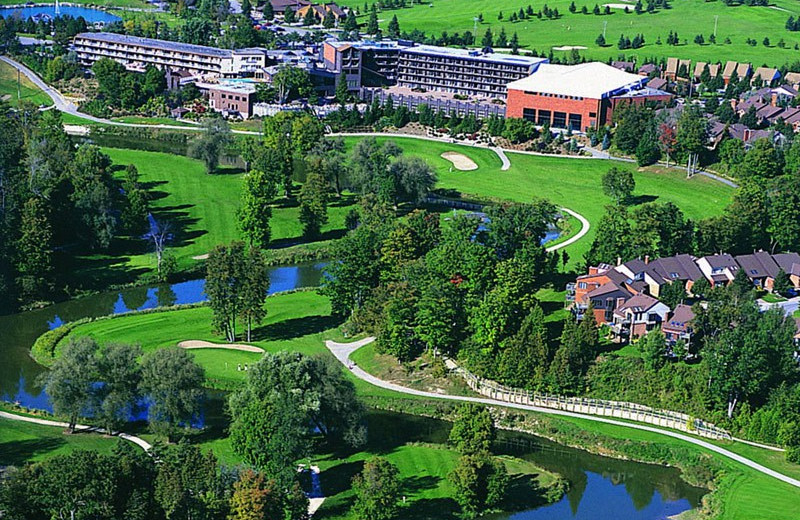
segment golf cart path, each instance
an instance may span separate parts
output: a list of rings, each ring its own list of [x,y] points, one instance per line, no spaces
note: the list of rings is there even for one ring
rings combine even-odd
[[[570,209],[562,207],[561,210],[571,215],[579,220],[581,224],[581,228],[579,232],[565,241],[546,248],[546,252],[552,252],[568,246],[576,242],[585,236],[588,232],[590,228],[590,223],[584,216]]]
[[[355,376],[375,386],[396,392],[428,398],[467,402],[518,409],[548,414],[581,419],[634,429],[664,435],[690,443],[721,455],[757,471],[800,489],[800,480],[788,476],[766,467],[750,459],[704,440],[670,430],[661,429],[653,426],[626,422],[602,417],[561,410],[545,408],[536,406],[505,402],[487,398],[441,394],[408,388],[382,380],[366,372],[355,364],[350,358],[351,354],[359,348],[374,341],[375,337],[368,337],[352,343],[338,343],[329,340],[325,342],[326,346],[340,362],[344,364]]]
[[[32,417],[22,416],[7,412],[0,411],[0,418],[36,424],[41,425],[68,428],[69,424],[65,422],[56,421]],[[116,432],[115,436],[133,443],[139,446],[146,451],[150,450],[152,446],[146,441],[138,437],[120,432]],[[99,427],[76,424],[75,429],[76,430],[98,433],[102,434],[103,432]]]

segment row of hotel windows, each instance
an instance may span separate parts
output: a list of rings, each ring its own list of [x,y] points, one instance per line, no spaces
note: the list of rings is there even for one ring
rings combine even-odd
[[[549,124],[553,128],[568,128],[574,131],[582,131],[583,127],[582,114],[575,114],[563,112],[546,110],[538,110],[530,108],[523,108],[523,118],[539,125]],[[596,113],[590,112],[589,114],[590,118],[596,118]]]
[[[248,98],[244,97],[240,97],[239,95],[220,93],[221,99],[228,99],[238,101],[244,101]]]
[[[528,91],[524,91],[526,95],[534,96],[555,98],[582,101],[584,100],[584,97],[578,96],[574,96],[558,94],[546,93],[541,93]]]

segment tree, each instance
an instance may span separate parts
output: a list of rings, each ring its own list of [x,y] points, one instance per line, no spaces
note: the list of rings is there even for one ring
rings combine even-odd
[[[148,98],[151,98],[163,95],[167,88],[165,72],[151,65],[146,68],[142,83],[142,94]]]
[[[270,281],[266,260],[261,250],[249,247],[244,260],[244,280],[240,295],[241,303],[239,307],[239,315],[246,327],[246,341],[250,342],[253,326],[261,323],[266,315],[265,302]]]
[[[248,279],[247,267],[247,256],[243,242],[234,242],[228,246],[221,245],[214,248],[209,254],[206,264],[207,273],[206,277],[205,292],[208,297],[208,304],[212,311],[214,330],[223,335],[229,343],[235,341],[236,335],[236,321],[243,308],[243,296]]]
[[[473,455],[489,452],[496,435],[494,421],[487,407],[470,404],[463,404],[456,410],[456,418],[451,429],[448,442],[455,447],[462,455]]]
[[[295,11],[293,10],[291,6],[287,6],[283,13],[284,23],[289,24],[295,23],[296,21]]]
[[[544,319],[544,312],[540,306],[536,305],[522,321],[519,331],[504,342],[498,365],[498,371],[503,382],[516,388],[541,389],[545,379],[551,356]]]
[[[490,28],[487,28],[487,29],[482,39],[482,43],[481,44],[483,48],[490,48],[494,46],[494,40],[492,32]]]
[[[70,198],[74,205],[78,217],[82,225],[78,227],[78,236],[93,249],[107,249],[112,239],[116,224],[113,205],[112,186],[113,182],[109,170],[111,163],[110,158],[101,152],[99,147],[92,145],[84,144],[77,151],[71,165],[70,172],[73,189]]]
[[[612,199],[619,205],[629,199],[635,188],[635,181],[633,174],[630,170],[612,167],[602,176],[601,182],[604,194]]]
[[[207,173],[211,174],[216,172],[220,157],[223,153],[226,147],[232,143],[232,135],[228,124],[223,118],[205,118],[202,123],[203,131],[191,142],[190,155],[195,158],[202,160],[205,164]]]
[[[154,497],[167,520],[198,518],[223,519],[228,500],[224,494],[230,484],[221,478],[217,460],[212,451],[204,452],[197,446],[184,441],[171,446],[156,445],[153,450],[153,458],[158,461],[157,472],[154,482]]]
[[[322,226],[328,222],[327,209],[329,185],[322,172],[322,160],[314,160],[309,166],[306,181],[301,188],[298,199],[300,204],[300,212],[299,219],[303,226],[303,236],[308,237],[315,237],[319,236]]]
[[[638,347],[642,354],[646,368],[651,371],[656,371],[662,367],[665,363],[666,347],[666,340],[664,335],[660,329],[654,329],[646,334],[640,341]]]
[[[378,33],[379,30],[376,5],[373,3],[371,7],[368,20],[366,29],[366,33],[374,35]]]
[[[350,96],[346,76],[344,72],[341,72],[337,79],[335,93],[335,98],[337,102],[341,105],[345,105],[348,100]]]
[[[184,349],[173,347],[160,349],[147,353],[142,359],[142,372],[141,391],[150,401],[148,420],[152,429],[157,433],[165,435],[170,441],[181,425],[186,429],[190,428],[193,420],[196,419],[201,410],[200,402],[203,394],[201,387],[205,379],[203,368],[196,363],[192,355]]]
[[[304,26],[308,26],[315,25],[318,21],[317,17],[313,8],[314,7],[309,7],[306,11],[304,16],[302,22]]]
[[[624,206],[606,206],[606,210],[598,225],[597,233],[586,256],[587,263],[594,265],[601,263],[607,263],[615,265],[618,259],[625,261],[631,258],[632,249],[629,240],[631,229],[627,211]]]
[[[397,39],[400,34],[400,28],[398,20],[396,15],[393,16],[387,27],[387,34],[390,39]]]
[[[139,174],[135,165],[129,164],[125,170],[125,176],[123,182],[123,189],[126,201],[121,213],[121,219],[122,227],[131,235],[138,234],[144,232],[147,226],[147,218],[149,211],[148,195],[146,191],[139,182]]]
[[[541,242],[550,226],[555,220],[557,211],[555,206],[547,200],[538,200],[531,203],[510,203],[499,205],[492,205],[487,208],[487,215],[490,219],[490,223],[482,238],[487,246],[494,249],[499,258],[507,259],[512,257],[526,246],[540,246]]]
[[[702,154],[707,143],[708,120],[697,107],[689,106],[682,111],[677,122],[676,133],[676,146],[678,154],[685,159],[692,155]]]
[[[637,207],[632,214],[633,225],[628,240],[632,248],[633,256],[643,257],[648,255],[654,257],[668,257],[692,250],[694,227],[693,223],[685,218],[683,212],[674,204],[670,202],[664,203],[650,202]]]
[[[475,455],[466,455],[461,457],[457,465],[449,475],[448,479],[455,490],[455,499],[461,508],[462,518],[474,518],[486,510],[496,506],[502,501],[509,479],[504,464],[485,453]]]
[[[604,47],[607,45],[606,42],[604,35],[601,33],[596,39],[595,41],[596,45],[600,47]]]
[[[532,122],[521,118],[510,118],[505,120],[504,128],[501,135],[513,143],[520,143],[528,141],[535,137],[538,134],[536,128]]]
[[[152,244],[156,257],[156,268],[159,281],[165,282],[171,274],[171,267],[169,264],[169,257],[166,253],[166,247],[172,236],[170,223],[167,221],[159,221],[151,217],[150,224],[150,230],[146,233],[145,238]]]
[[[743,178],[753,177],[768,178],[774,178],[782,174],[784,166],[783,155],[780,150],[776,149],[771,140],[766,138],[761,138],[756,140],[752,147],[745,155],[738,169],[739,175]]]
[[[793,286],[789,276],[783,269],[779,269],[774,280],[773,287],[773,291],[781,295],[788,295]]]
[[[651,128],[642,136],[636,148],[635,154],[636,156],[638,166],[647,166],[656,163],[661,156],[661,152],[655,129]]]
[[[242,186],[241,204],[237,213],[239,226],[243,236],[251,247],[265,247],[269,244],[271,237],[271,227],[269,222],[272,215],[272,203],[277,194],[276,172],[265,173],[265,171],[253,169],[245,176]]]
[[[344,31],[349,32],[358,31],[358,24],[355,13],[355,9],[349,9],[348,12],[347,17],[344,23],[343,28]]]
[[[68,417],[68,428],[70,432],[74,431],[78,418],[88,413],[94,405],[94,393],[93,386],[97,379],[97,363],[95,357],[98,346],[96,342],[89,338],[69,339],[62,349],[60,356],[56,358],[46,377],[45,389],[50,397],[54,413]]]
[[[683,302],[686,298],[686,294],[685,287],[682,281],[675,281],[666,284],[661,287],[659,291],[659,299],[665,304],[672,309]]]
[[[230,511],[229,520],[262,520],[283,517],[282,497],[276,481],[267,479],[263,473],[254,471],[246,468],[240,475],[238,481],[234,483],[233,492],[230,502]]]
[[[360,520],[392,520],[399,515],[400,480],[398,467],[381,457],[373,457],[365,462],[362,472],[353,477],[352,486],[355,496],[355,500],[352,510],[355,517]]]
[[[711,290],[711,286],[709,282],[705,277],[702,277],[692,284],[691,293],[695,296],[701,298],[705,297],[709,292]]]
[[[138,360],[142,354],[141,348],[133,345],[119,344],[110,344],[105,347],[96,363],[101,386],[97,390],[98,403],[96,417],[101,420],[106,430],[110,434],[128,421],[136,405],[141,377],[141,368]]]
[[[128,73],[122,64],[109,58],[101,58],[92,65],[92,71],[98,84],[98,93],[111,105],[119,105],[122,92],[123,78],[127,77]]]
[[[616,128],[614,135],[614,145],[626,154],[633,154],[635,153],[640,140],[647,132],[652,130],[655,124],[653,111],[644,105],[630,104],[620,106],[615,113]]]
[[[16,266],[18,274],[18,283],[21,293],[26,299],[31,300],[46,295],[51,287],[54,268],[52,264],[52,249],[53,231],[47,213],[47,206],[41,198],[29,198],[23,206],[20,227],[20,237],[17,243],[17,255]]]

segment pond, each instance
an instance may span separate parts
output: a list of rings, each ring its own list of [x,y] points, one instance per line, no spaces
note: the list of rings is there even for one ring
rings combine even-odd
[[[58,16],[70,16],[74,18],[83,17],[87,22],[91,24],[99,22],[105,24],[120,21],[121,18],[102,10],[85,7],[73,6],[59,6],[59,14],[56,13],[55,5],[43,5],[41,6],[11,7],[4,7],[0,8],[0,16],[5,18],[10,17],[17,17],[23,19],[33,18],[37,20],[41,18],[48,19],[52,19]]]
[[[53,305],[42,309],[0,317],[0,399],[34,409],[51,410],[48,399],[37,382],[38,376],[45,370],[30,357],[30,349],[37,337],[46,331],[57,327],[65,323],[87,317],[97,317],[166,305],[198,303],[205,300],[204,290],[204,280],[194,280],[170,285],[146,286],[102,293]],[[270,268],[270,279],[269,294],[298,288],[318,286],[321,280],[324,263],[309,263]]]
[[[678,469],[613,459],[566,447],[532,435],[500,431],[493,447],[493,453],[509,455],[532,462],[542,468],[560,475],[569,481],[569,490],[562,499],[552,504],[511,513],[490,516],[492,520],[595,520],[599,518],[619,520],[662,520],[699,506],[706,490],[688,485],[681,478]],[[396,413],[371,411],[369,417],[369,440],[368,451],[375,453],[389,453],[401,445],[408,443],[446,443],[450,427],[450,423]],[[427,506],[442,513],[441,518],[447,518],[444,512],[453,506],[443,502]],[[321,484],[323,493],[326,489],[326,476],[323,471]]]

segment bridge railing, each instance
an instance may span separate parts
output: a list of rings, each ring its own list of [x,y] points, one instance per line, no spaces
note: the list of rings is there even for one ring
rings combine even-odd
[[[453,371],[464,379],[472,390],[486,397],[504,402],[586,414],[611,417],[645,423],[686,432],[708,438],[729,440],[733,439],[729,432],[710,423],[683,413],[656,409],[635,403],[580,397],[571,397],[554,395],[510,387],[476,375],[450,361],[449,364]]]

